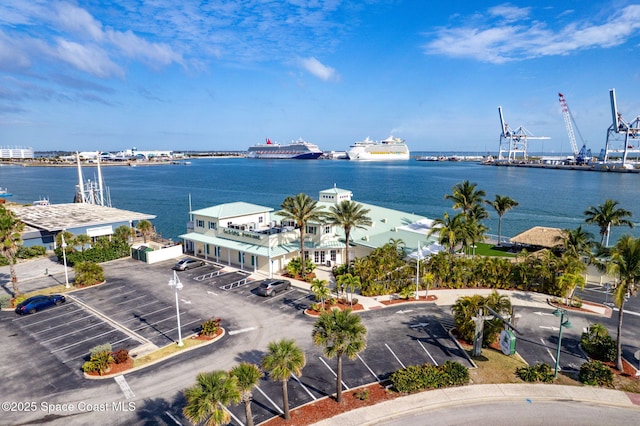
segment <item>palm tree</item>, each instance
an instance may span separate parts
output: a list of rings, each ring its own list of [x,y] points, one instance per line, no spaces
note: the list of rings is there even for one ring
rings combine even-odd
[[[232,403],[236,403],[240,401],[241,397],[238,387],[238,379],[224,371],[218,370],[208,373],[200,373],[197,377],[197,384],[192,387],[185,390],[186,405],[183,409],[183,413],[188,420],[195,424],[203,423],[208,426],[216,426],[228,424],[230,420],[230,414],[223,408]]]
[[[464,225],[464,220],[465,216],[461,213],[451,218],[447,212],[445,212],[442,218],[438,218],[434,219],[432,227],[428,233],[428,236],[438,233],[438,243],[448,248],[450,253],[454,253],[456,245],[462,240]]]
[[[626,218],[631,217],[632,213],[629,211],[621,208],[617,208],[618,202],[613,200],[607,199],[604,203],[596,207],[592,206],[587,209],[584,213],[586,217],[586,224],[596,224],[600,229],[600,237],[601,235],[600,245],[608,246],[611,226],[618,226],[625,225],[631,228],[634,226],[632,222]]]
[[[349,264],[350,233],[354,229],[364,229],[372,225],[372,219],[366,215],[371,211],[365,208],[360,204],[349,200],[342,200],[339,204],[331,206],[329,212],[326,217],[327,223],[333,225],[342,227],[345,234],[345,264]]]
[[[262,375],[262,373],[258,366],[254,364],[244,362],[230,370],[230,375],[237,378],[237,385],[241,395],[241,400],[245,406],[246,426],[254,426],[251,408],[252,394],[252,390],[258,383]]]
[[[361,284],[360,277],[347,273],[348,274],[341,275],[338,280],[342,288],[347,291],[350,295],[349,299],[352,307],[353,303],[353,292],[357,289],[361,288]]]
[[[78,244],[81,248],[81,251],[84,252],[85,248],[86,245],[91,243],[92,239],[89,235],[85,234],[79,234],[73,239],[74,245],[78,246]]]
[[[346,354],[349,359],[354,359],[358,353],[365,349],[366,345],[366,328],[362,323],[360,316],[353,314],[351,310],[347,309],[343,311],[335,309],[329,312],[322,313],[315,324],[312,333],[313,340],[315,345],[324,347],[324,355],[330,358],[337,357],[336,398],[338,403],[342,403],[342,356]]]
[[[0,205],[0,252],[8,261],[11,279],[13,295],[14,298],[20,294],[17,275],[15,269],[15,262],[17,250],[22,243],[21,236],[25,225],[15,215],[13,211],[7,209],[2,205]]]
[[[452,189],[452,194],[446,194],[445,199],[453,201],[453,209],[461,209],[466,217],[471,209],[476,205],[482,203],[483,198],[486,194],[484,190],[480,190],[476,189],[477,185],[476,183],[470,183],[467,179],[461,183],[454,185]]]
[[[322,309],[324,310],[325,304],[325,299],[331,296],[331,291],[328,286],[326,280],[323,280],[316,278],[312,280],[310,288],[314,295],[316,300],[320,300],[322,305]]]
[[[627,297],[635,294],[637,286],[640,281],[640,238],[634,238],[628,235],[623,235],[611,250],[611,256],[606,265],[607,271],[618,278],[618,283],[613,293],[613,299],[614,303],[619,310],[617,329],[617,355],[616,368],[621,371],[623,370],[621,336],[623,319],[624,305]]]
[[[144,242],[146,245],[147,241],[147,237],[151,235],[153,231],[153,226],[150,221],[144,219],[137,222],[136,227],[142,234],[143,236]]]
[[[134,230],[134,229],[126,225],[122,225],[115,229],[114,234],[114,238],[118,240],[120,240],[124,242],[129,243],[129,237],[133,236],[135,235]]]
[[[519,203],[507,196],[496,195],[494,200],[492,201],[487,200],[486,203],[490,205],[494,208],[497,213],[499,218],[498,229],[498,246],[501,246],[501,235],[502,219],[505,213],[511,209],[519,205]]]
[[[580,258],[583,256],[591,257],[592,255],[591,249],[593,244],[592,240],[594,236],[589,232],[583,229],[581,225],[574,229],[564,229],[561,236],[556,237],[557,241],[562,243],[562,247],[565,252],[575,257]]]
[[[322,207],[318,207],[316,201],[304,193],[300,193],[293,197],[286,197],[281,206],[282,210],[276,213],[276,214],[294,222],[296,227],[300,230],[300,256],[302,261],[301,276],[305,278],[305,255],[304,244],[307,222],[322,222],[324,217],[324,212]]]
[[[283,339],[277,342],[270,342],[268,345],[268,352],[262,360],[262,368],[268,372],[272,380],[282,382],[282,387],[284,416],[285,420],[290,420],[288,393],[287,384],[289,377],[293,374],[297,376],[301,375],[302,369],[306,363],[304,352],[296,345],[294,340]]]

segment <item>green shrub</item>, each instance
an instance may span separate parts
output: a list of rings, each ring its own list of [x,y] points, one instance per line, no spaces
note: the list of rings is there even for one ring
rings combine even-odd
[[[26,247],[23,246],[19,247],[16,253],[16,257],[22,259],[28,259],[42,256],[46,254],[46,247],[37,245],[36,246]]]
[[[590,326],[587,332],[582,333],[581,340],[581,345],[590,357],[605,362],[611,362],[615,360],[617,355],[617,343],[609,334],[607,329],[601,324],[597,323]]]
[[[90,359],[83,364],[82,367],[83,371],[87,373],[97,373],[101,375],[108,371],[111,364],[115,362],[115,360],[112,354],[110,344],[105,344],[94,347],[90,351]]]
[[[221,320],[220,318],[212,318],[202,323],[200,329],[200,333],[205,336],[213,336],[217,333],[220,328],[220,324]]]
[[[7,294],[3,294],[1,295],[0,296],[0,308],[10,308],[11,304],[11,296]]]
[[[75,264],[74,268],[75,272],[75,284],[78,286],[91,286],[105,281],[105,277],[104,272],[102,266],[93,262],[86,261]]]
[[[552,382],[555,378],[555,371],[551,367],[551,366],[545,363],[537,363],[536,365],[530,366],[521,367],[516,369],[516,375],[524,381],[527,382],[539,382],[548,383]]]
[[[409,366],[403,369],[398,370],[391,374],[390,379],[394,389],[400,392],[409,393],[429,389],[435,389],[445,387],[461,385],[468,383],[469,379],[468,369],[458,362],[451,361],[447,361],[443,366],[434,366],[429,364],[425,364],[417,366]]]
[[[613,376],[611,369],[600,361],[594,360],[582,364],[579,373],[579,381],[583,384],[595,386],[612,386]]]
[[[578,296],[573,296],[571,300],[571,306],[575,308],[581,308],[583,304],[582,299]]]
[[[408,299],[412,297],[414,297],[415,292],[413,287],[406,286],[402,288],[401,288],[398,294],[401,299]]]
[[[354,393],[354,397],[359,400],[364,401],[368,400],[370,396],[369,394],[369,390],[365,388]]]

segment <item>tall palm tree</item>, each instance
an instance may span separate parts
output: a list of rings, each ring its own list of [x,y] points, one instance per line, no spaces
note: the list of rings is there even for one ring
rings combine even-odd
[[[20,294],[17,275],[15,269],[15,262],[17,250],[22,243],[21,236],[25,225],[15,215],[13,211],[7,209],[2,205],[0,205],[0,253],[8,260],[11,279],[13,295],[14,298]]]
[[[150,221],[144,219],[137,222],[136,227],[142,234],[143,236],[144,242],[146,245],[147,241],[147,237],[151,235],[153,231],[153,226]]]
[[[238,381],[235,376],[231,376],[225,371],[218,370],[208,373],[198,373],[196,385],[185,390],[186,405],[183,409],[183,413],[188,420],[195,424],[203,423],[208,426],[218,426],[228,424],[230,420],[230,414],[223,408],[229,404],[239,402],[241,397],[238,388]]]
[[[81,247],[81,251],[84,252],[86,245],[90,244],[92,242],[92,238],[89,235],[85,234],[78,234],[78,236],[77,234],[73,240],[74,244],[74,245],[79,246]],[[118,228],[117,227],[116,232]]]
[[[427,236],[431,236],[434,234],[438,234],[438,243],[448,248],[450,253],[454,253],[456,245],[463,240],[462,239],[464,226],[464,220],[465,216],[461,213],[451,217],[446,211],[441,218],[434,219],[433,224]]]
[[[330,358],[337,357],[336,398],[338,403],[342,403],[342,356],[345,355],[350,359],[354,359],[358,353],[365,349],[366,345],[366,328],[362,323],[360,316],[353,314],[351,310],[347,309],[343,311],[335,309],[329,312],[322,313],[315,324],[312,333],[313,340],[315,345],[324,347],[324,354]]]
[[[276,213],[276,214],[294,222],[296,227],[300,230],[300,257],[302,261],[301,276],[305,277],[304,244],[307,222],[315,222],[322,223],[324,216],[324,212],[322,207],[317,206],[317,201],[313,199],[304,193],[300,193],[293,197],[286,197],[281,206],[282,210]]]
[[[258,383],[262,375],[262,373],[258,366],[254,364],[244,362],[231,369],[230,374],[231,375],[237,378],[237,385],[241,395],[241,400],[245,406],[246,426],[253,426],[254,424],[251,407],[252,395],[252,390]]]
[[[505,213],[511,209],[518,206],[520,204],[508,196],[502,196],[496,194],[493,201],[486,200],[486,203],[490,205],[494,208],[497,213],[499,218],[498,229],[498,246],[501,246],[501,237],[502,219]]]
[[[584,213],[586,217],[585,221],[588,224],[596,224],[600,229],[600,237],[601,235],[600,245],[608,246],[610,233],[612,226],[620,226],[624,225],[633,228],[633,222],[626,218],[633,216],[631,212],[622,208],[618,208],[618,202],[607,198],[604,203],[595,207],[591,205]]]
[[[618,278],[618,283],[613,293],[613,299],[614,303],[619,310],[617,329],[617,355],[616,368],[621,371],[623,370],[622,359],[622,351],[621,336],[623,319],[624,305],[627,297],[634,295],[640,282],[640,238],[634,238],[628,235],[623,235],[611,250],[611,256],[606,265],[607,271]]]
[[[290,416],[287,384],[289,377],[293,374],[297,376],[301,375],[302,369],[306,363],[304,352],[297,346],[294,340],[284,339],[276,342],[270,342],[268,345],[268,352],[262,360],[262,368],[270,373],[271,380],[282,382],[283,406],[284,416],[285,420],[289,420]]]
[[[350,237],[352,229],[364,229],[372,225],[372,219],[366,215],[371,211],[365,208],[360,204],[349,200],[344,200],[339,203],[330,207],[326,217],[327,223],[333,225],[342,227],[345,234],[345,263],[349,265],[349,257]]]
[[[325,307],[325,300],[330,297],[331,291],[327,284],[327,281],[316,278],[315,277],[312,281],[310,288],[316,299],[316,301],[320,299],[322,306],[323,311]]]
[[[592,253],[591,251],[593,244],[592,240],[593,236],[591,233],[583,229],[581,225],[574,229],[564,229],[561,235],[556,238],[556,242],[561,242],[563,250],[573,256],[579,258],[583,256],[591,257]]]
[[[453,201],[453,209],[461,209],[465,216],[468,215],[469,211],[476,205],[482,203],[483,198],[486,194],[484,190],[476,189],[477,185],[476,183],[472,183],[466,180],[453,186],[452,190],[452,194],[446,194],[445,199]]]
[[[134,236],[135,234],[134,229],[126,225],[121,225],[123,226],[120,226],[114,230],[114,238],[118,240],[120,240],[124,242],[129,243],[129,237]]]

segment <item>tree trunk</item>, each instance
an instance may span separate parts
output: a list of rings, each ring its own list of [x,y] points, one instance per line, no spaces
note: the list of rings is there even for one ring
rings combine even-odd
[[[282,383],[283,403],[284,419],[289,421],[290,417],[289,406],[288,395],[287,380],[283,380]]]
[[[339,353],[337,356],[337,372],[336,393],[336,401],[339,403],[343,402],[342,401],[342,357]]]
[[[245,404],[245,408],[246,426],[253,426],[254,424],[251,408],[251,399],[247,398],[244,403]]]
[[[350,234],[350,230],[345,229],[345,235],[346,243],[345,252],[345,256],[346,258],[344,263],[347,265],[347,272],[349,272],[349,250],[350,244],[349,246]]]
[[[11,279],[13,294],[13,298],[17,297],[20,293],[18,283],[17,275],[15,269],[14,263],[14,259],[8,259],[9,261],[9,266]]]
[[[499,216],[498,233],[498,247],[502,246],[501,245],[501,228],[502,216]]]
[[[306,224],[303,224],[300,228],[300,239],[301,237],[300,246],[301,268],[301,277],[304,281],[305,273],[305,261],[304,248],[305,230]]]
[[[623,319],[623,313],[625,301],[626,294],[622,295],[622,300],[620,304],[619,311],[619,315],[617,327],[617,354],[616,367],[619,371],[623,372],[622,354],[621,335]]]

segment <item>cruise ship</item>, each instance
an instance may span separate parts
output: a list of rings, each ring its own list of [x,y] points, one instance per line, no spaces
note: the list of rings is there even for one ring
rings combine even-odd
[[[300,139],[293,141],[289,144],[283,145],[276,143],[272,143],[268,137],[265,144],[259,144],[249,147],[247,154],[247,158],[260,159],[318,159],[323,153],[318,147],[318,146]]]
[[[355,142],[347,152],[348,160],[363,161],[381,161],[404,160],[409,160],[410,156],[410,152],[404,140],[390,135],[387,139],[378,142],[370,140],[368,136],[364,141]]]

